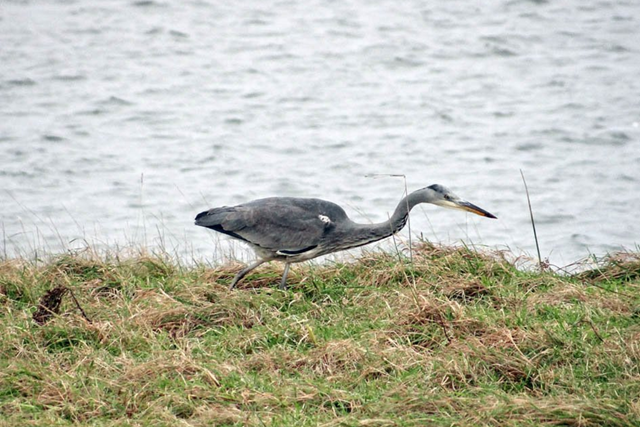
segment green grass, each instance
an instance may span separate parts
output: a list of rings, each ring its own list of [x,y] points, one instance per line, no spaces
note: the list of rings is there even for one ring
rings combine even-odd
[[[422,244],[415,249],[413,265],[386,254],[366,255],[357,262],[322,266],[297,265],[291,270],[288,291],[277,290],[282,267],[276,263],[251,273],[234,292],[225,288],[239,266],[185,267],[161,257],[140,256],[128,259],[67,255],[39,265],[19,260],[0,261],[0,425],[191,426],[541,426],[640,426],[640,255],[631,253],[608,258],[596,268],[573,276],[519,270],[498,254]],[[91,321],[86,321],[67,292],[58,313],[41,326],[32,319],[43,294],[59,285],[71,289]]]

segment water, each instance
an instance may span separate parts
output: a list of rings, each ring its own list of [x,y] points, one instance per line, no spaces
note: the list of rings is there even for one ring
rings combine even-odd
[[[113,246],[132,243],[164,247],[188,258],[218,258],[226,243],[218,242],[209,231],[192,226],[195,214],[205,209],[273,195],[321,197],[342,204],[355,221],[384,221],[404,192],[402,179],[365,177],[370,174],[405,174],[410,191],[437,182],[500,217],[495,221],[424,205],[412,212],[412,233],[443,243],[467,242],[536,254],[520,170],[526,172],[543,256],[562,266],[594,252],[599,255],[637,245],[640,234],[638,184],[640,180],[640,3],[636,1],[596,2],[497,1],[485,6],[469,1],[442,2],[394,1],[302,2],[126,1],[4,1],[0,7],[0,209],[4,255],[40,250],[55,252],[85,244]]]

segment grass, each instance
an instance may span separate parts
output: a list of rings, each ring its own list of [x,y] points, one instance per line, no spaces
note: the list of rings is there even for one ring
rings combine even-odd
[[[0,425],[178,426],[470,426],[640,426],[640,254],[610,256],[594,269],[571,275],[521,270],[498,254],[422,244],[415,247],[413,265],[386,254],[370,254],[353,263],[295,266],[290,273],[288,292],[276,290],[282,269],[277,263],[252,272],[235,292],[225,288],[239,266],[229,265],[212,269],[204,266],[186,267],[159,256],[139,256],[125,259],[66,254],[40,265],[15,259],[0,262]],[[44,294],[58,287],[64,288],[60,309],[39,324],[32,319]],[[84,318],[70,295],[71,291],[88,317]]]

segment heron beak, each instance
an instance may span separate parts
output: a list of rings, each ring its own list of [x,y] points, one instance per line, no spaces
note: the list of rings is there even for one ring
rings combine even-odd
[[[456,208],[464,210],[485,217],[497,219],[497,217],[485,210],[473,204],[463,200],[459,200],[454,202],[456,206]]]

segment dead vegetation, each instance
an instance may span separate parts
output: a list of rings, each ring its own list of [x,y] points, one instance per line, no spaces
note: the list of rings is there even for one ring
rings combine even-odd
[[[243,289],[230,292],[225,287],[239,265],[216,268],[181,267],[170,260],[145,256],[127,259],[65,256],[39,266],[13,259],[0,264],[0,301],[3,338],[0,342],[0,421],[12,425],[254,425],[322,425],[403,426],[424,425],[553,426],[640,425],[640,279],[637,254],[614,255],[596,268],[573,276],[519,270],[501,253],[420,244],[414,250],[414,263],[389,254],[368,254],[356,263],[298,266],[291,271],[289,292],[276,290],[282,266],[268,265],[250,274]],[[78,305],[67,294],[73,290]]]
[[[46,292],[40,300],[37,311],[32,316],[35,322],[41,325],[45,323],[53,316],[59,313],[63,296],[68,292],[68,288],[60,286],[58,286]]]

